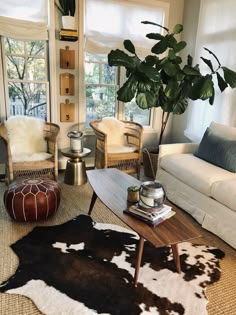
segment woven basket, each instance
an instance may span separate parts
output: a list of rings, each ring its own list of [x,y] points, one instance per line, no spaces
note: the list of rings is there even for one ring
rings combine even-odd
[[[144,172],[145,176],[155,179],[157,170],[158,158],[158,149],[154,147],[149,147],[151,148],[147,148],[143,149],[143,162]]]

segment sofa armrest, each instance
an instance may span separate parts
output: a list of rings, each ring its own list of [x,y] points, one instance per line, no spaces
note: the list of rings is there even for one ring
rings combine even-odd
[[[160,161],[163,156],[173,154],[181,154],[195,153],[197,149],[199,144],[197,143],[176,143],[174,144],[164,144],[159,146],[158,167],[160,162]]]

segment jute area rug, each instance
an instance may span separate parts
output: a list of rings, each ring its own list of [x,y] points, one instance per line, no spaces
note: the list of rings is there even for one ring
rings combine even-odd
[[[52,218],[46,222],[41,222],[37,224],[25,224],[13,222],[8,216],[2,203],[2,194],[5,189],[5,185],[0,183],[0,231],[1,239],[0,248],[1,252],[0,259],[0,282],[3,282],[10,278],[16,271],[19,264],[18,257],[9,246],[25,236],[36,226],[46,226],[59,225],[73,219],[82,213],[87,213],[92,193],[90,185],[88,184],[78,187],[68,186],[61,182],[62,190],[62,200],[57,214]],[[222,275],[220,280],[213,285],[209,285],[206,292],[209,302],[207,309],[209,315],[217,315],[226,314],[231,315],[235,314],[236,309],[235,270],[236,255],[234,250],[215,236],[203,230],[199,227],[204,237],[197,240],[199,243],[219,248],[225,252],[227,256],[219,263],[222,270]],[[0,293],[0,314],[3,315],[9,314],[14,315],[35,315],[46,314],[45,311],[41,312],[30,299],[20,294],[14,294]],[[93,214],[93,220],[96,222],[110,223],[125,227],[117,218],[113,215],[97,200]],[[142,271],[140,275],[140,282],[138,288],[142,287],[153,295],[161,297],[160,292],[156,292],[149,288],[148,285],[144,285],[146,272]],[[133,262],[131,261],[123,268],[118,268],[118,262],[112,263],[119,269],[124,269],[128,281],[132,279],[131,274],[133,270]],[[162,268],[167,271],[174,276],[179,276],[171,266],[171,259],[167,250],[164,261],[169,264],[169,268]],[[201,295],[202,299],[196,298],[208,303],[203,294],[206,283],[204,278],[203,282],[204,284],[196,293]],[[218,260],[212,251],[210,260],[213,259],[214,270],[218,270]],[[181,301],[170,300],[170,305],[180,305]],[[199,250],[204,247],[193,246],[190,244],[185,244],[189,249],[189,245],[193,249],[198,248]],[[63,247],[57,246],[52,248],[63,253]],[[128,252],[130,256],[133,256],[132,246],[128,246]],[[183,258],[187,255],[184,248],[181,251]],[[105,268],[106,274],[114,276],[114,274]],[[73,251],[78,254],[82,252],[72,248],[68,251]],[[153,280],[156,288],[160,277],[156,280]],[[210,271],[210,281],[214,282],[211,276],[215,273]],[[133,245],[136,237],[131,236]],[[186,282],[183,279],[185,271],[183,272],[181,281]],[[219,274],[217,271],[217,277],[217,281]],[[128,287],[128,282],[124,281]],[[115,256],[118,260],[119,255]],[[75,313],[79,315],[84,313]],[[151,311],[155,311],[152,307]],[[64,247],[64,250],[69,250]],[[161,266],[155,268],[159,269]],[[163,314],[170,314],[164,312]],[[88,311],[89,307],[86,306]]]

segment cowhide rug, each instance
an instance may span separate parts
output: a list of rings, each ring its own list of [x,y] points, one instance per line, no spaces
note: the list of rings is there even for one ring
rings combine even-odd
[[[135,249],[138,239],[137,235],[129,230],[115,225],[96,223],[88,216],[81,215],[64,224],[50,227],[37,227],[31,232],[11,246],[14,252],[18,255],[20,263],[16,273],[7,281],[0,286],[0,291],[4,292],[24,295],[32,299],[40,311],[48,315],[85,315],[100,314],[123,315],[172,314],[201,315],[207,314],[206,308],[207,300],[205,293],[206,286],[219,280],[220,276],[219,259],[223,257],[224,253],[218,249],[203,245],[195,245],[186,242],[179,245],[182,273],[178,274],[175,269],[173,258],[169,247],[156,249],[146,242],[144,246],[144,251],[138,286],[134,288],[133,279],[136,257]]]

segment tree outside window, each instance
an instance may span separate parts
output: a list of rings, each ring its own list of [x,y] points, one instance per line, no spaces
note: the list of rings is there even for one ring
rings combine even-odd
[[[13,39],[5,37],[4,42],[5,57],[6,63],[6,83],[8,88],[9,108],[9,115],[27,115],[36,117],[47,120],[47,96],[48,92],[47,83],[47,76],[46,43],[45,41],[26,41]]]

